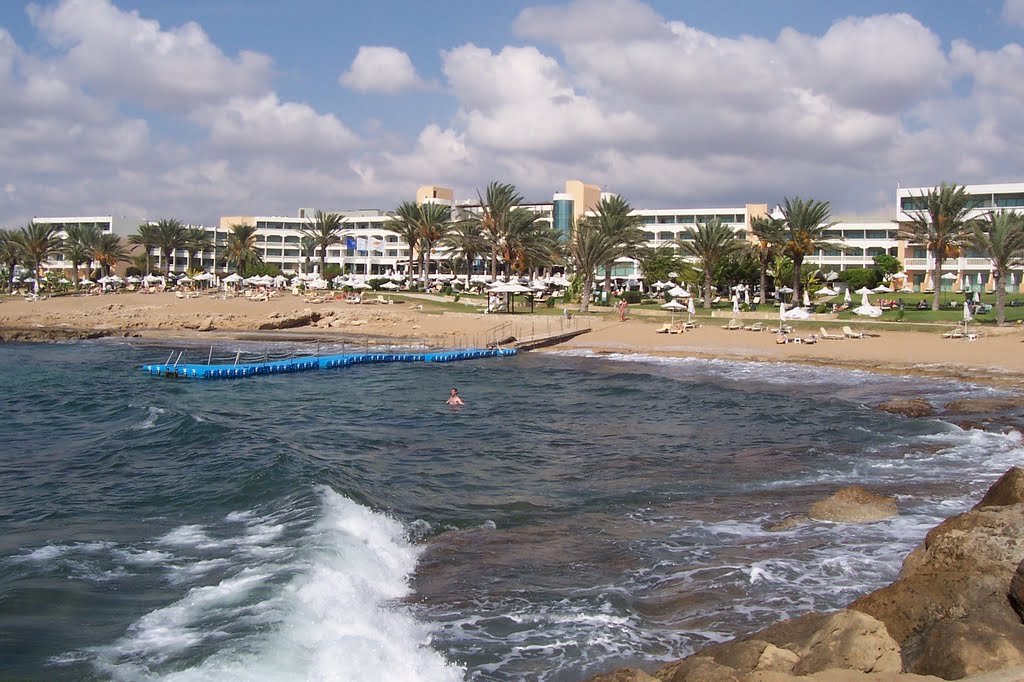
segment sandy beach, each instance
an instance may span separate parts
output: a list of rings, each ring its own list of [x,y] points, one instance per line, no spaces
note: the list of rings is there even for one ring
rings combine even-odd
[[[484,315],[468,304],[464,313],[437,309],[429,299],[398,304],[353,305],[337,299],[317,304],[289,294],[262,301],[206,295],[181,300],[171,293],[118,295],[63,297],[28,302],[19,297],[5,297],[0,308],[0,338],[7,340],[42,340],[123,335],[150,338],[224,339],[237,338],[326,339],[357,336],[425,342],[431,345],[482,345],[500,325],[509,325],[500,335],[513,332],[521,337],[556,330],[567,323],[558,315]],[[871,324],[851,325],[874,335],[862,339],[820,340],[815,344],[778,344],[774,333],[722,329],[725,319],[702,317],[703,326],[682,334],[659,334],[655,331],[666,319],[638,316],[621,323],[612,315],[593,315],[573,321],[593,330],[548,351],[587,350],[599,353],[629,353],[823,365],[879,372],[962,378],[1012,387],[1024,387],[1024,328],[988,329],[976,340],[942,338],[943,326],[931,331],[872,330]],[[293,328],[269,331],[259,329],[286,319],[312,314],[313,319]],[[796,335],[807,338],[816,327],[798,330]]]

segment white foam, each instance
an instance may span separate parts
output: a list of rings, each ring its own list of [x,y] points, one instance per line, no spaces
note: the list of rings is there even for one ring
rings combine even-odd
[[[150,406],[148,411],[148,415],[144,421],[133,427],[136,430],[141,430],[153,428],[156,424],[159,415],[164,414],[165,410],[162,408]]]
[[[320,491],[322,516],[298,543],[287,565],[264,565],[221,580],[217,585],[192,588],[183,598],[168,606],[151,612],[132,625],[127,636],[101,652],[96,665],[114,678],[146,676],[170,658],[184,655],[202,642],[217,641],[218,650],[194,667],[167,673],[169,680],[223,680],[395,679],[429,682],[460,681],[465,673],[429,647],[431,632],[397,602],[410,594],[408,580],[419,557],[400,523],[324,488]],[[181,526],[160,539],[165,544],[202,546],[210,540],[200,526]],[[279,536],[279,528],[256,522],[246,529],[247,537],[265,540]],[[234,637],[224,630],[254,621],[263,625]],[[253,522],[240,514],[231,520]],[[192,568],[213,566],[199,561]]]

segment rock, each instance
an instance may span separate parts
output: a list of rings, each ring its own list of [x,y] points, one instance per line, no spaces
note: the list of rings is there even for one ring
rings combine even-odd
[[[586,682],[658,682],[658,679],[643,671],[635,669],[621,669],[611,673],[601,674],[591,678]]]
[[[210,331],[214,329],[214,317],[208,317],[202,322],[201,322],[197,328],[197,331],[203,332]]]
[[[684,659],[683,664],[673,669],[670,675],[663,674],[664,668],[659,670],[656,675],[657,679],[663,682],[741,682],[741,678],[735,670],[717,663],[713,659],[703,656],[696,656]]]
[[[922,398],[914,398],[912,399],[893,399],[882,403],[877,406],[877,409],[891,413],[916,418],[933,416],[935,411],[931,404]]]
[[[948,680],[959,679],[1024,664],[1024,651],[1006,635],[982,623],[942,622],[929,630],[912,665],[908,667],[908,671],[925,675],[934,675]]]
[[[262,324],[257,328],[260,330],[271,330],[292,328],[306,326],[319,321],[319,315],[308,308],[303,312],[287,314],[270,320]]]
[[[898,510],[895,498],[876,495],[859,486],[852,486],[842,489],[827,499],[814,503],[809,510],[809,517],[816,520],[837,522],[860,523],[876,521],[897,516]]]
[[[831,668],[850,669],[865,672],[900,672],[902,668],[899,645],[889,634],[882,622],[868,615],[850,610],[842,610],[829,617],[814,634],[804,649],[798,652],[800,659],[793,669],[793,674],[800,675],[824,671]]]
[[[787,517],[780,521],[767,527],[767,530],[771,532],[779,532],[789,530],[793,528],[810,522],[811,518],[809,516],[801,514]]]
[[[1002,475],[990,488],[973,509],[977,509],[985,507],[1014,505],[1024,503],[1024,469],[1014,466]]]
[[[1012,606],[1020,618],[1024,621],[1024,560],[1020,563],[1011,579],[1008,596]]]
[[[1002,398],[975,398],[958,400],[947,403],[944,407],[945,411],[966,414],[974,414],[1006,411],[1021,407],[1020,399]]]

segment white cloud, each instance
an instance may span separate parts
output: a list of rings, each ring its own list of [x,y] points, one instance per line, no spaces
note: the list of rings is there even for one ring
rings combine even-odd
[[[392,94],[412,88],[422,87],[423,83],[417,73],[408,54],[394,47],[382,46],[361,46],[348,70],[339,77],[339,82],[343,85],[360,92],[375,92]]]
[[[1005,0],[1002,12],[1002,16],[1005,21],[1012,24],[1020,26],[1024,26],[1024,0]]]
[[[157,21],[143,19],[137,11],[123,12],[106,0],[65,0],[52,8],[29,5],[29,16],[43,38],[66,53],[57,65],[61,71],[110,96],[138,100],[155,109],[178,111],[239,95],[255,94],[267,88],[271,74],[271,60],[265,55],[245,50],[234,60],[224,55],[197,24],[191,22],[165,31]]]
[[[662,18],[649,6],[639,0],[575,0],[566,5],[547,5],[532,7],[523,10],[514,22],[514,30],[523,37],[559,44],[580,41],[592,42],[596,40],[619,41],[635,38],[649,38],[665,30]]]
[[[319,113],[306,104],[280,101],[274,93],[257,97],[237,97],[225,103],[200,109],[193,113],[193,119],[209,129],[209,140],[215,147],[248,153],[276,152],[293,155],[297,158],[319,157],[338,153],[351,148],[357,143],[357,137],[333,115]]]

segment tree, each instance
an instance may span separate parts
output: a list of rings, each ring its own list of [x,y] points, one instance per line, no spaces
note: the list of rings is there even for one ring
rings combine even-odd
[[[8,293],[13,293],[14,287],[15,268],[22,259],[23,255],[22,246],[20,242],[17,238],[15,232],[6,230],[0,230],[0,261],[3,265],[7,274]]]
[[[300,239],[300,253],[304,259],[302,269],[303,273],[308,274],[311,260],[315,255],[317,244],[316,240],[309,236],[302,236]],[[321,276],[325,277],[326,273],[321,273]]]
[[[214,247],[214,242],[204,228],[200,227],[188,227],[186,231],[185,247],[187,254],[188,261],[187,266],[190,271],[193,266],[193,260],[195,256],[211,249]]]
[[[722,260],[735,254],[743,248],[743,243],[736,239],[736,233],[732,228],[726,225],[718,217],[699,225],[695,228],[686,228],[687,239],[678,239],[676,243],[683,253],[697,259],[703,269],[704,291],[704,308],[710,308],[712,304],[713,276],[716,265]]]
[[[900,223],[897,238],[906,240],[909,244],[926,247],[934,262],[932,276],[933,295],[932,310],[940,310],[940,287],[943,259],[953,254],[968,238],[972,232],[972,226],[966,218],[970,208],[966,187],[941,183],[940,185],[916,197],[919,208],[906,211],[911,221]]]
[[[841,272],[839,278],[846,283],[848,288],[852,291],[865,287],[871,289],[877,286],[881,280],[881,272],[876,268],[848,268]]]
[[[592,294],[596,269],[608,261],[612,254],[618,249],[618,245],[613,236],[602,231],[595,223],[591,217],[581,220],[576,229],[572,231],[572,238],[569,244],[568,253],[576,273],[583,281],[580,310],[581,313],[587,313],[589,309],[590,298]]]
[[[99,263],[104,275],[108,277],[118,262],[129,260],[130,256],[119,236],[111,233],[101,233],[92,245],[92,252],[93,260]]]
[[[901,262],[897,257],[886,254],[880,254],[873,257],[874,266],[878,269],[882,276],[895,274],[903,270],[903,266]]]
[[[972,232],[968,239],[969,245],[992,261],[992,275],[996,296],[997,324],[1002,325],[1005,321],[1005,280],[1010,268],[1024,264],[1024,216],[1014,211],[990,212],[984,219],[972,222]]]
[[[643,246],[637,250],[637,254],[646,289],[650,289],[655,282],[662,281],[667,281],[672,277],[672,273],[678,274],[690,266],[678,257],[675,249],[670,246],[651,247]]]
[[[416,247],[419,243],[420,236],[419,219],[419,207],[416,203],[405,201],[396,208],[394,218],[385,224],[385,228],[399,235],[409,246],[409,255],[407,269],[407,288],[412,288]]]
[[[769,267],[772,263],[780,244],[783,242],[783,235],[785,228],[783,220],[769,216],[758,216],[751,219],[751,231],[759,240],[751,247],[756,253],[759,265],[759,271],[760,294],[762,302],[766,300],[767,290],[767,276]]]
[[[628,201],[616,194],[601,199],[595,211],[594,223],[618,245],[604,265],[604,289],[607,296],[611,295],[611,273],[616,258],[634,256],[646,240],[641,228],[642,218],[631,214],[633,210]]]
[[[508,274],[525,274],[537,269],[553,265],[561,251],[561,231],[553,228],[545,222],[538,222],[538,214],[526,208],[518,207],[511,211],[507,217],[505,235],[499,253],[508,270]]]
[[[159,236],[155,225],[144,223],[139,225],[136,232],[128,237],[128,244],[132,246],[142,246],[144,250],[145,264],[145,275],[151,274],[151,250],[159,246]]]
[[[42,266],[62,245],[62,240],[59,235],[59,230],[52,224],[31,222],[19,230],[15,237],[21,246],[22,256],[26,264],[33,273],[33,278],[38,279]]]
[[[312,221],[308,221],[308,226],[299,231],[314,240],[320,250],[320,273],[325,272],[327,249],[341,242],[340,232],[344,216],[339,213],[327,212],[316,210]]]
[[[172,258],[175,251],[186,248],[187,240],[187,232],[183,224],[178,219],[168,219],[164,218],[157,221],[154,226],[156,242],[161,254],[163,270],[167,275],[171,275],[172,265]]]
[[[79,269],[82,264],[91,262],[94,258],[96,244],[99,240],[101,233],[98,227],[94,225],[80,225],[68,225],[65,229],[67,236],[62,245],[61,249],[66,260],[71,262],[73,284],[75,289],[79,289]]]
[[[456,254],[460,254],[466,260],[467,287],[472,275],[472,267],[473,261],[487,250],[488,243],[478,222],[472,221],[460,221],[452,227],[441,241],[442,245],[450,249]]]
[[[263,262],[260,254],[256,247],[256,230],[255,226],[237,223],[229,225],[229,232],[225,247],[225,258],[228,265],[234,264],[237,272],[243,275],[249,264]]]
[[[431,259],[431,251],[435,244],[442,239],[451,225],[451,208],[444,204],[431,202],[419,204],[418,209],[419,240],[421,244],[421,250],[425,257],[424,271],[421,273],[423,285],[427,286],[429,279],[429,274]]]
[[[485,235],[488,239],[491,251],[491,278],[497,278],[498,262],[498,255],[504,248],[503,243],[507,234],[509,215],[522,201],[522,197],[514,185],[494,181],[487,186],[484,197],[478,196],[481,206],[481,214],[472,218],[479,222]]]
[[[843,246],[828,239],[827,232],[835,223],[828,222],[831,216],[830,202],[825,201],[805,200],[795,197],[791,200],[786,197],[782,208],[784,228],[781,234],[779,245],[783,253],[793,261],[793,277],[794,301],[801,300],[803,291],[802,275],[804,257],[814,254],[820,249],[833,250],[843,250]]]

